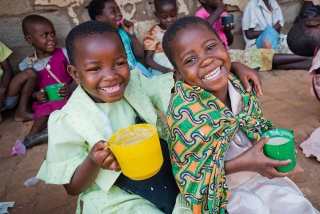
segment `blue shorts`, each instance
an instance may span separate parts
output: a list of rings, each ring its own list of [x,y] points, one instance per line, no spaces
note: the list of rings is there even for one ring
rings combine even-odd
[[[5,106],[4,106],[0,108],[0,112],[5,111],[3,110],[8,110],[13,108],[18,104],[19,98],[19,94],[18,96],[10,97],[8,97],[6,98],[4,104],[5,102]]]

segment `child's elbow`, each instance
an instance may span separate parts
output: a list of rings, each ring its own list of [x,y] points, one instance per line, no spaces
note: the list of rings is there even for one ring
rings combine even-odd
[[[63,185],[67,193],[72,196],[76,196],[80,194],[81,194],[81,192],[71,187],[70,184],[65,184]]]

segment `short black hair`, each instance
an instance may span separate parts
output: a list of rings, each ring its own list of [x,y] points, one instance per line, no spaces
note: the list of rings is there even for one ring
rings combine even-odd
[[[320,41],[320,39],[317,38],[313,38],[309,32],[307,31],[308,27],[306,27],[306,23],[309,19],[304,19],[294,25],[289,31],[287,37],[287,42],[290,49],[294,54],[304,56],[314,56],[314,52],[316,48]],[[319,37],[320,38],[320,34]]]
[[[221,42],[220,38],[214,28],[204,19],[198,17],[192,16],[186,16],[181,18],[180,18],[171,25],[165,33],[164,35],[162,44],[164,52],[175,69],[177,69],[176,63],[174,61],[174,53],[173,44],[175,43],[176,37],[179,32],[183,30],[187,30],[187,28],[194,25],[199,26],[201,26],[200,25],[205,27],[216,35]]]
[[[34,15],[29,15],[24,18],[22,22],[22,29],[25,36],[29,34],[30,33],[29,30],[33,24],[38,23],[47,23],[52,25],[53,26],[52,22],[48,19],[42,16],[33,14]]]
[[[71,65],[75,65],[74,63],[77,51],[75,47],[77,41],[94,35],[113,34],[120,38],[118,39],[121,41],[120,35],[118,34],[118,30],[112,26],[103,22],[92,20],[94,21],[88,21],[81,24],[75,27],[71,30],[67,36],[65,43],[66,44],[66,48],[69,59]]]
[[[112,0],[93,0],[89,3],[88,8],[88,13],[90,17],[91,20],[96,20],[96,16],[101,15],[102,15],[102,12],[104,8],[105,3],[110,1]]]
[[[167,4],[171,4],[177,6],[176,0],[154,0],[154,5],[156,13],[162,6],[163,6]]]

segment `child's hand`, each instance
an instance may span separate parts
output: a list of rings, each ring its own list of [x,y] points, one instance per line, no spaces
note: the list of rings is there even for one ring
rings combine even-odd
[[[223,31],[225,32],[229,32],[234,29],[235,29],[236,23],[231,23],[230,25],[224,26],[223,27]]]
[[[58,95],[63,98],[68,98],[70,95],[70,91],[69,86],[65,83],[64,82],[62,87],[58,89]]]
[[[121,23],[122,25],[122,26],[127,33],[131,35],[134,35],[134,23],[131,22],[125,19],[123,19]]]
[[[240,63],[234,62],[232,64],[232,71],[239,79],[244,86],[247,92],[247,93],[251,93],[252,88],[251,87],[249,81],[252,81],[254,85],[256,92],[257,97],[261,97],[263,94],[262,84],[260,78],[260,77],[257,71],[246,66]]]
[[[44,103],[48,101],[46,94],[43,88],[41,88],[40,91],[36,92],[36,96],[38,101],[42,103]]]
[[[291,161],[291,160],[282,161],[274,160],[269,158],[264,155],[262,150],[264,145],[268,142],[269,138],[270,137],[267,137],[263,138],[255,144],[249,149],[245,152],[238,157],[240,157],[239,161],[242,161],[243,165],[243,171],[252,171],[257,172],[263,176],[268,178],[271,179],[277,177],[284,177],[288,174],[286,173],[279,172],[273,167],[280,167],[288,165]]]
[[[94,145],[90,153],[90,157],[96,165],[102,167],[100,168],[111,170],[120,171],[120,167],[114,155],[108,147],[108,149],[104,149],[105,147],[109,145],[106,141],[100,141]]]

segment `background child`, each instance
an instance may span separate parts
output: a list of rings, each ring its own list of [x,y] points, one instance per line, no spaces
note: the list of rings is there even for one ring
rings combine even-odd
[[[319,49],[320,45],[320,36],[319,32],[320,26],[320,16],[315,18],[305,19],[299,22],[293,26],[290,30],[288,34],[288,44],[291,50],[296,54],[304,56],[314,56],[313,63],[312,61],[312,66],[309,71],[308,75],[312,77],[312,83],[311,92],[320,102],[320,53]]]
[[[196,12],[195,16],[205,19],[211,24],[218,34],[220,38],[227,48],[229,54],[232,62],[239,62],[248,66],[251,68],[257,68],[261,71],[267,71],[273,69],[304,69],[306,70],[310,68],[312,60],[312,58],[299,56],[292,54],[284,54],[278,53],[272,49],[252,49],[246,50],[234,49],[230,49],[229,44],[233,43],[233,35],[231,31],[234,27],[234,23],[227,27],[222,26],[222,20],[220,16],[227,15],[226,9],[223,3],[219,0],[215,0],[207,1],[199,0],[203,7],[197,12]]]
[[[235,23],[233,23],[229,26],[223,26],[221,17],[227,15],[226,8],[222,0],[198,0],[201,4],[203,7],[198,10],[195,14],[195,16],[205,19],[209,22],[216,31],[227,49],[228,50],[230,49],[229,44],[230,46],[233,42],[234,37],[231,31],[235,28]]]
[[[256,40],[261,33],[266,29],[268,25],[275,29],[280,35],[280,37],[276,51],[280,53],[292,53],[288,47],[287,42],[287,36],[281,33],[281,28],[284,24],[284,21],[281,9],[276,0],[250,0],[247,4],[245,9],[243,13],[242,24],[243,36],[246,43],[246,49],[257,49]],[[267,45],[268,41],[265,41],[266,47],[271,48],[271,44]]]
[[[12,51],[8,48],[1,42],[0,43],[0,122],[2,121],[2,117],[1,112],[5,110],[5,109],[9,109],[13,107],[18,101],[18,97],[17,99],[10,101],[12,100],[6,99],[6,93],[8,89],[10,81],[13,75],[13,73],[8,57],[11,55]]]
[[[173,67],[165,55],[162,48],[162,39],[164,34],[167,29],[172,23],[176,21],[177,17],[177,7],[176,0],[155,0],[154,3],[155,11],[154,13],[158,20],[159,24],[154,25],[148,32],[144,37],[144,39],[145,61],[152,69],[152,73],[158,75],[165,73],[172,72]]]
[[[49,139],[47,159],[43,164],[37,176],[49,183],[63,184],[67,192],[72,195],[79,195],[83,203],[83,213],[172,213],[176,198],[179,192],[172,174],[167,143],[161,139],[164,160],[163,166],[158,174],[149,179],[140,181],[133,181],[122,174],[116,159],[109,149],[104,150],[108,140],[114,132],[136,123],[140,120],[158,126],[160,138],[166,139],[166,132],[156,109],[165,112],[169,102],[173,81],[172,73],[148,79],[135,69],[130,72],[125,51],[121,42],[117,29],[105,23],[96,21],[90,21],[81,24],[71,30],[66,39],[66,45],[70,61],[68,71],[75,81],[79,85],[63,109],[51,114],[48,127]],[[176,207],[181,208],[178,203]]]
[[[273,128],[272,124],[262,116],[262,112],[254,92],[247,95],[242,85],[229,71],[231,67],[231,63],[229,55],[214,29],[205,20],[195,17],[186,17],[177,20],[166,32],[163,39],[163,49],[174,66],[176,75],[181,80],[176,82],[174,97],[168,111],[168,125],[170,133],[169,145],[174,174],[181,191],[192,208],[193,213],[263,213],[318,213],[293,182],[282,173],[276,171],[274,167],[287,165],[290,161],[277,161],[265,157],[262,152],[262,148],[268,139],[260,139],[260,134]],[[253,146],[252,141],[258,141]]]
[[[135,34],[134,29],[134,24],[126,19],[122,19],[122,15],[119,8],[117,4],[114,0],[92,0],[89,4],[88,8],[88,12],[91,20],[95,20],[104,22],[118,29],[123,45],[124,45],[128,60],[130,69],[136,67],[138,68],[147,76],[149,77],[153,75],[140,63],[144,63],[144,51],[142,46],[138,40]]]
[[[320,17],[315,18],[305,19],[295,24],[290,30],[288,34],[288,44],[293,53],[305,56],[314,56],[312,66],[307,74],[312,77],[312,81],[311,92],[318,100],[320,102],[320,46]],[[304,154],[308,157],[313,156],[318,158],[319,161],[320,157],[320,128],[317,128],[310,136],[307,140],[300,144],[300,146],[303,150]]]
[[[37,71],[37,78],[35,90],[34,92],[34,88],[29,88],[28,94],[29,93],[35,101],[32,106],[35,113],[33,114],[34,123],[30,131],[27,135],[23,143],[28,148],[29,148],[43,142],[47,137],[46,133],[41,133],[47,126],[47,122],[50,114],[54,111],[60,109],[64,106],[68,99],[67,99],[75,87],[75,83],[72,84],[72,79],[67,72],[68,59],[66,56],[65,50],[60,48],[56,48],[57,39],[54,27],[50,20],[38,15],[31,15],[24,18],[22,23],[22,27],[25,38],[25,40],[35,48],[34,54],[24,59],[19,65],[20,70],[30,69],[31,68]],[[59,96],[65,99],[59,100],[49,101],[44,90],[46,86],[58,83],[56,78],[60,80],[63,84],[63,87],[58,90]]]

